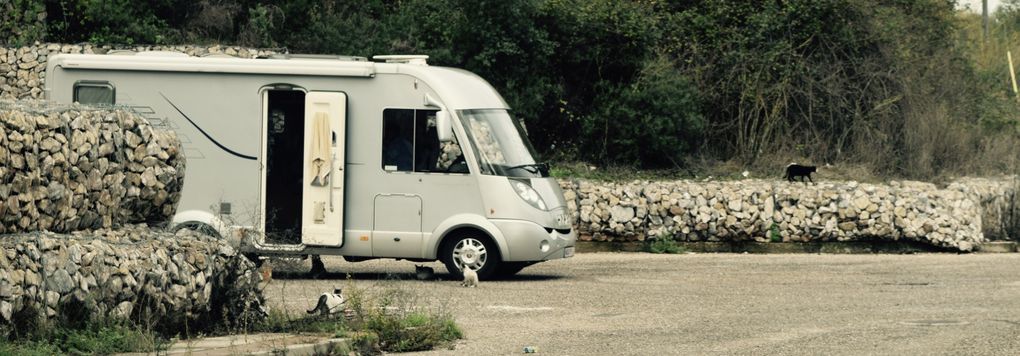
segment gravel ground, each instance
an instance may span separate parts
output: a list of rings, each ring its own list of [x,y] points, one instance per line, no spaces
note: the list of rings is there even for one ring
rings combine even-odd
[[[415,302],[451,312],[467,336],[452,349],[420,353],[426,355],[462,354],[467,355],[521,354],[525,346],[535,347],[540,354],[573,355],[739,354],[769,355],[832,354],[1020,355],[1020,254],[810,255],[695,254],[659,255],[632,253],[592,253],[531,266],[507,281],[483,281],[478,288],[463,288],[449,278],[439,263],[426,264],[437,269],[437,281],[415,281],[413,263],[387,260],[348,263],[339,258],[324,258],[329,273],[325,279],[312,279],[295,272],[310,267],[310,263],[279,263],[266,290],[270,304],[296,314],[310,307],[321,292],[352,284],[371,293],[397,289],[415,296]]]

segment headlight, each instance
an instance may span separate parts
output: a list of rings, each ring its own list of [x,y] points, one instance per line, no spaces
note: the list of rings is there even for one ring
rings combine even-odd
[[[529,185],[523,182],[515,180],[511,180],[510,182],[518,196],[534,207],[541,210],[546,210],[546,205],[538,193]]]

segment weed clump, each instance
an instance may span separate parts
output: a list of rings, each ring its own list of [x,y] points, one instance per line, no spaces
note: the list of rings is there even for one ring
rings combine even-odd
[[[450,346],[454,341],[463,338],[463,333],[456,324],[452,316],[448,312],[418,306],[412,294],[398,289],[385,291],[379,295],[373,296],[368,294],[363,290],[350,285],[343,288],[345,299],[344,310],[335,314],[293,317],[285,312],[273,308],[264,324],[256,327],[256,331],[325,334],[340,338],[347,338],[350,347],[363,354],[376,354],[382,352],[406,352],[431,350]]]
[[[0,355],[109,354],[131,352],[156,352],[165,350],[168,344],[168,338],[161,336],[150,328],[138,325],[125,320],[112,319],[96,319],[75,323],[55,323],[39,319],[37,325],[11,333],[9,339],[0,339]]]
[[[663,235],[653,240],[648,244],[647,251],[651,253],[660,254],[676,254],[686,252],[686,249],[682,246],[678,244],[673,235]]]

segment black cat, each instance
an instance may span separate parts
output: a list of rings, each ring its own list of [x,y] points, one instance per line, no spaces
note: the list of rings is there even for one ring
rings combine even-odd
[[[792,163],[787,166],[784,178],[791,182],[794,182],[796,177],[801,177],[800,181],[806,183],[803,178],[805,177],[813,183],[813,179],[811,177],[811,173],[816,172],[818,167],[814,166],[805,166]]]

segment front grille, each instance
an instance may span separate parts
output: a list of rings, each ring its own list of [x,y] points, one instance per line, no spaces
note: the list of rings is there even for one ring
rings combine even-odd
[[[544,227],[545,231],[550,234],[554,231],[564,235],[571,234],[569,233],[573,230],[570,228],[560,228],[560,229],[548,227]]]

